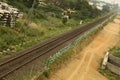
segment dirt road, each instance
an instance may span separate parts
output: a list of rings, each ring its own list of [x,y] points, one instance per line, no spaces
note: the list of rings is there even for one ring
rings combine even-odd
[[[116,45],[119,40],[120,23],[120,20],[117,18],[120,16],[118,16],[113,20],[115,21],[111,22],[105,26],[103,30],[99,33],[89,45],[80,52],[79,53],[77,56],[63,67],[60,69],[55,73],[51,77],[49,80],[107,80],[107,78],[106,78],[99,73],[98,70],[97,70],[100,64],[99,64],[104,55],[107,50],[115,45]]]

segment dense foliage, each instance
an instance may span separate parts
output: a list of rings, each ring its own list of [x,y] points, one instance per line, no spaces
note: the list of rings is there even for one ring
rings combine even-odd
[[[5,1],[10,4],[13,5],[18,8],[22,11],[24,12],[28,12],[28,11],[32,6],[34,2],[35,7],[34,5],[34,12],[33,10],[34,18],[36,18],[34,17],[41,19],[39,18],[45,19],[47,16],[54,16],[60,18],[63,16],[61,15],[63,11],[69,8],[70,8],[70,9],[75,11],[76,12],[72,14],[72,17],[75,19],[81,19],[94,18],[101,14],[101,11],[100,11],[96,8],[89,5],[87,1],[88,0],[34,0],[36,1],[32,0],[16,0],[18,1],[14,0],[2,0]],[[46,6],[39,6],[40,2],[42,2],[46,4]],[[49,15],[48,14],[48,12],[52,12],[52,14],[52,15],[51,14]]]

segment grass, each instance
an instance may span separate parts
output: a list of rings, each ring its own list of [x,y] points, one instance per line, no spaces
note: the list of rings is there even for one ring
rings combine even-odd
[[[15,28],[12,28],[0,26],[0,37],[1,35],[0,40],[0,59],[5,58],[3,57],[9,56],[13,54],[18,51],[23,50],[42,41],[46,40],[52,37],[60,34],[65,32],[76,28],[80,26],[79,23],[80,22],[73,19],[68,20],[67,24],[63,24],[61,19],[54,17],[48,17],[47,20],[41,20],[43,19],[37,20],[39,19],[33,20],[35,21],[31,23],[33,23],[36,25],[32,25],[28,28],[22,23],[20,23],[25,21],[23,20],[19,20],[17,23]],[[84,22],[83,25],[84,25],[89,22]],[[92,19],[94,20],[90,20],[93,21],[97,19]],[[89,19],[88,21],[90,21]]]
[[[120,58],[120,47],[113,47],[113,48],[109,50],[111,54],[113,54],[115,56]]]
[[[28,7],[23,4],[19,3],[16,1],[10,2],[12,1],[7,1],[12,5],[13,5],[24,12],[24,17],[22,17],[26,19],[22,19],[18,20],[18,21],[15,28],[12,29],[8,27],[4,27],[0,26],[0,55],[0,59],[13,54],[18,51],[23,50],[42,41],[46,40],[52,37],[60,34],[65,32],[76,28],[80,26],[79,24],[79,20],[72,19],[68,20],[68,22],[64,25],[62,22],[61,16],[62,18],[63,16],[59,14],[61,14],[63,9],[56,7],[53,6],[52,9],[53,11],[50,11],[44,12],[44,8],[42,11],[42,8],[36,9],[34,10],[37,11],[35,15],[37,16],[34,16],[33,15],[30,23],[34,23],[34,26],[33,24],[29,24],[29,28],[25,26],[25,24],[23,23],[27,22],[27,17]],[[86,19],[83,21],[83,25],[87,24],[88,22],[92,22],[96,20],[102,16],[100,16],[93,19]],[[48,8],[51,10],[51,9],[48,5],[45,9],[45,11],[47,7]],[[38,16],[41,18],[39,18],[35,17]],[[59,11],[57,14],[56,11]],[[54,12],[55,10],[55,14]]]
[[[52,17],[49,16],[47,19],[48,20],[38,19],[40,20],[36,19],[33,20],[35,21],[30,23],[34,23],[34,25],[32,24],[33,25],[30,24],[29,28],[24,25],[25,20],[23,19],[18,20],[17,25],[16,23],[16,27],[12,28],[0,26],[0,37],[1,35],[0,40],[0,60],[4,58],[5,57],[11,56],[12,55],[17,52],[21,50],[27,49],[27,48],[32,46],[38,43],[46,40],[54,36],[58,35],[62,33],[66,33],[65,32],[76,28],[86,24],[94,21],[100,18],[101,17],[94,18],[96,19],[91,19],[91,20],[89,19],[85,20],[82,25],[79,24],[79,21],[77,21],[73,19],[68,20],[67,24],[64,25],[62,22],[62,20],[60,18]],[[104,14],[103,16],[105,16]]]
[[[113,73],[108,69],[102,70],[103,69],[99,69],[99,72],[105,76],[110,80],[120,80],[120,76]]]
[[[50,17],[50,18],[47,19],[49,20],[37,20],[35,24],[37,25],[34,29],[34,24],[33,27],[31,27],[27,28],[23,23],[19,22],[17,23],[16,27],[12,29],[8,27],[6,27],[0,26],[0,37],[1,35],[0,40],[0,58],[2,58],[6,56],[12,55],[14,52],[25,49],[33,45],[37,44],[37,43],[48,39],[52,37],[73,29],[79,26],[78,22],[72,19],[68,21],[66,25],[63,25],[61,19],[54,18]],[[6,51],[9,50],[11,51]]]

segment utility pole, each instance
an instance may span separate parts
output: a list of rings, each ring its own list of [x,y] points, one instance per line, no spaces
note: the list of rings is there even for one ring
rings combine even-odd
[[[27,25],[28,26],[33,15],[33,13],[34,7],[36,3],[36,0],[34,0],[32,6],[29,11],[28,14],[27,20],[28,18],[27,22],[28,20]]]
[[[29,27],[30,21],[31,23],[31,17],[32,19],[34,7],[36,3],[36,0],[34,0],[32,6],[28,12],[28,14],[26,20],[28,20],[24,23],[26,27],[26,28],[22,30],[24,30],[24,34],[22,42],[22,46],[25,40],[26,35],[26,31]]]

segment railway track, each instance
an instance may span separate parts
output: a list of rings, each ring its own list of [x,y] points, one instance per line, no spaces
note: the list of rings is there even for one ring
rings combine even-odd
[[[83,34],[87,31],[91,29],[101,23],[106,19],[110,17],[113,14],[109,14],[109,15],[94,22],[84,26],[76,29],[72,31],[70,31],[64,34],[62,34],[51,39],[41,43],[35,46],[23,51],[19,52],[12,56],[0,62],[0,80],[1,80],[5,77],[17,70],[26,65],[30,63],[38,58],[42,57],[40,56],[46,55],[47,57],[47,54],[53,55],[54,54],[50,51],[54,51],[53,50],[57,51],[61,48],[58,48],[62,45],[66,46],[64,44],[66,43],[74,40],[79,36]]]

